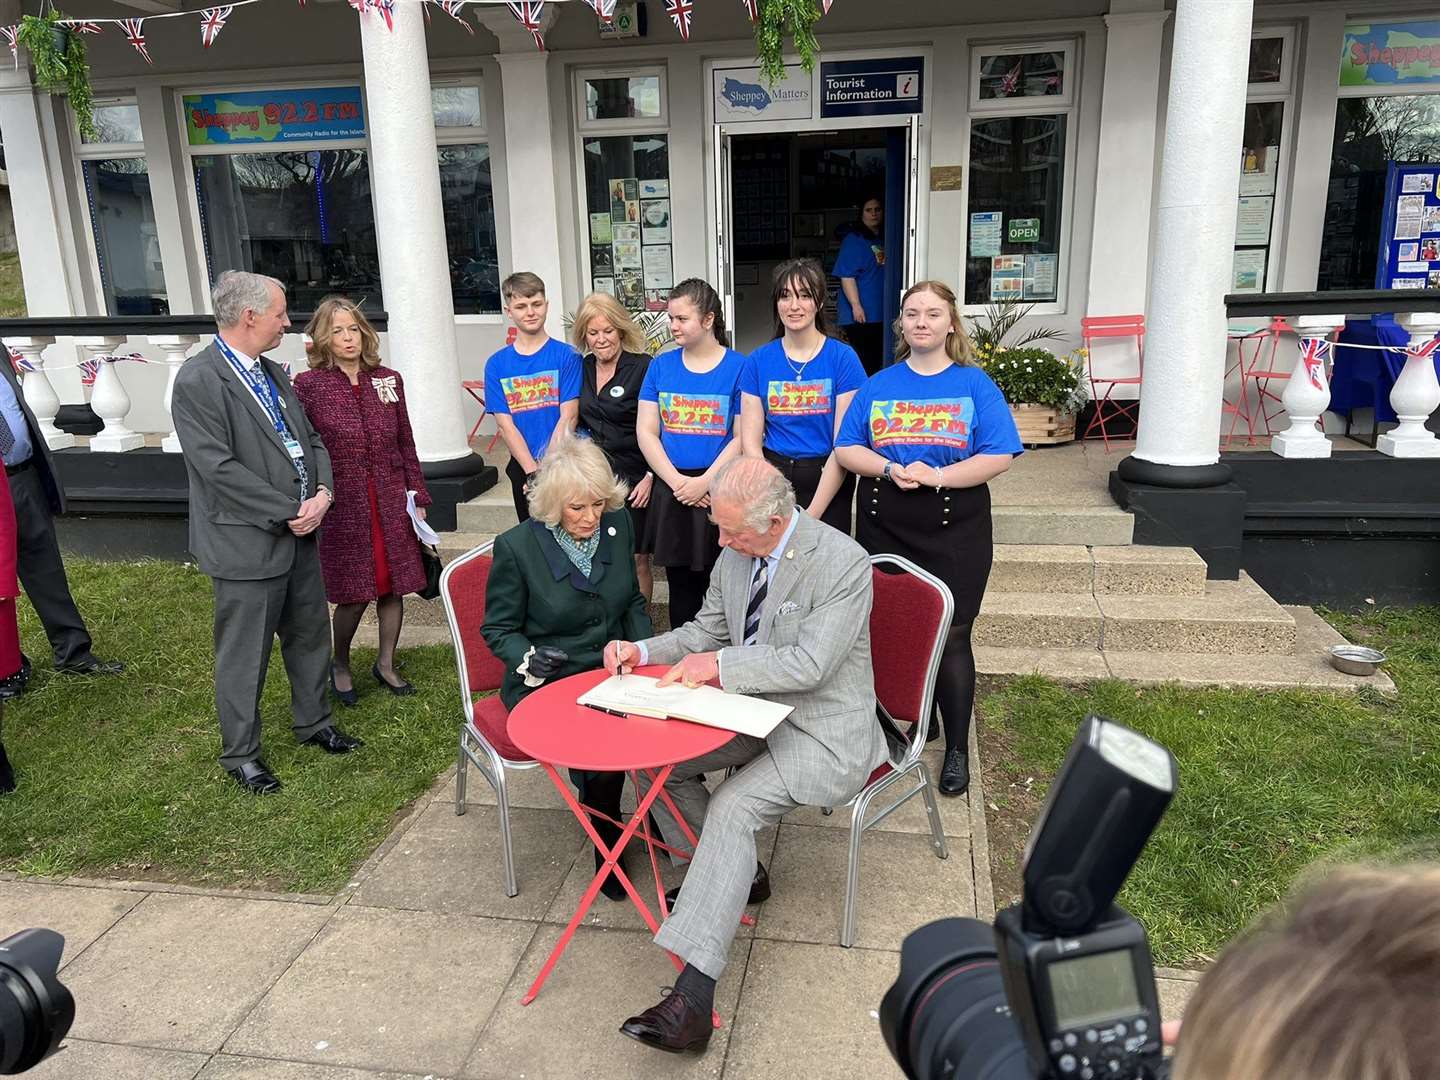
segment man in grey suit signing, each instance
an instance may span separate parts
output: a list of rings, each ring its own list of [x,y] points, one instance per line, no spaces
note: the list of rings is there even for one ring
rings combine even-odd
[[[795,709],[765,740],[739,734],[719,750],[676,767],[666,785],[671,798],[700,839],[673,910],[656,935],[656,942],[686,962],[671,994],[622,1025],[623,1034],[665,1051],[704,1050],[710,1037],[714,991],[746,904],[769,897],[768,877],[757,859],[754,835],[799,805],[840,805],[855,795],[886,756],[886,742],[877,721],[870,651],[871,568],[866,552],[850,538],[798,510],[790,483],[767,461],[744,457],[721,469],[711,486],[712,513],[723,547],[702,608],[692,623],[639,643],[617,642],[606,648],[605,665],[613,673],[646,663],[673,664],[662,680],[697,686],[716,678],[726,691],[760,695]],[[670,846],[689,849],[683,833],[666,812],[655,813]],[[710,795],[699,777],[734,766],[739,769]]]
[[[226,271],[211,293],[218,332],[213,344],[185,362],[174,384],[172,413],[189,475],[189,544],[201,570],[213,579],[216,702],[222,738],[221,764],[244,789],[260,795],[278,792],[282,786],[260,757],[260,701],[274,637],[278,634],[289,683],[296,739],[334,754],[350,752],[362,743],[333,727],[327,695],[330,649],[328,613],[318,559],[316,531],[333,500],[331,460],[319,436],[311,429],[284,370],[261,354],[279,344],[289,323],[283,285],[275,279],[239,271]]]

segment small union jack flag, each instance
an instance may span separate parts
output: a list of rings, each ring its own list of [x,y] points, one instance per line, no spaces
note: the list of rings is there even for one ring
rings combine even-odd
[[[153,65],[153,61],[148,52],[143,31],[144,18],[127,18],[120,21],[127,42],[133,46],[145,60],[147,64]]]
[[[371,0],[371,6],[372,10],[378,10],[381,14],[389,31],[393,32],[393,20],[395,0]]]
[[[0,26],[0,34],[4,39],[10,50],[17,70],[18,70],[18,50],[17,46],[18,24],[16,25]]]
[[[539,50],[544,51],[544,43],[540,24],[546,0],[506,0],[507,6],[513,14],[532,35]]]
[[[752,23],[759,21],[759,9],[758,11],[759,0],[741,0]]]
[[[10,361],[14,370],[18,373],[22,373],[34,370],[33,365],[22,355],[12,348],[6,346]]]
[[[464,17],[464,0],[436,0],[438,6],[462,26],[469,34],[474,35],[474,29]]]
[[[1017,62],[1013,68],[1001,79],[1000,86],[1001,92],[1007,96],[1015,93],[1019,82],[1022,71],[1022,62]]]
[[[203,47],[208,48],[213,44],[223,26],[234,10],[234,5],[229,6],[204,9],[202,13],[201,35]]]
[[[100,23],[92,21],[67,21],[66,25],[73,31],[84,34],[98,35],[103,32],[103,27]]]
[[[823,6],[822,14],[828,14],[835,0],[822,0],[822,8]]]
[[[616,6],[616,0],[586,0],[602,21],[608,25],[612,23]]]
[[[1440,338],[1436,338],[1417,345],[1413,345],[1407,348],[1406,352],[1408,356],[1416,358],[1427,358],[1433,355],[1440,346]]]
[[[1301,344],[1301,358],[1308,380],[1313,388],[1323,392],[1327,390],[1325,363],[1331,352],[1331,343],[1323,338],[1303,338]]]
[[[692,0],[665,0],[666,11],[675,25],[683,40],[689,41],[690,27],[694,4]]]

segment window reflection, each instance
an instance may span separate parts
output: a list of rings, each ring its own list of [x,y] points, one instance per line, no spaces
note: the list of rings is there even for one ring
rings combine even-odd
[[[147,167],[143,158],[85,160],[82,168],[107,314],[112,316],[169,314],[169,310]]]
[[[971,128],[969,212],[971,233],[967,251],[965,303],[980,304],[1003,299],[1046,301],[1056,300],[1067,119],[1066,115],[1001,117],[974,121]],[[988,233],[977,228],[977,214],[1000,215],[989,219]]]
[[[486,144],[461,144],[439,146],[440,182],[452,292],[456,314],[495,313],[501,310],[500,285],[490,155]]]
[[[658,75],[585,79],[586,119],[593,120],[636,118],[657,118],[661,115],[660,94],[660,79]]]
[[[979,95],[981,100],[1061,95],[1064,90],[1064,53],[1059,51],[1046,52],[982,55],[980,62]]]

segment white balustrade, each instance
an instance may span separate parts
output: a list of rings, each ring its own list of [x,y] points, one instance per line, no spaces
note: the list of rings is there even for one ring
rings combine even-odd
[[[149,341],[163,352],[168,369],[163,401],[169,425],[168,431],[161,443],[162,450],[169,453],[181,453],[182,448],[175,432],[171,411],[175,381],[189,349],[200,341],[199,335],[150,335]]]
[[[1281,399],[1289,418],[1289,426],[1272,437],[1271,451],[1284,458],[1329,458],[1333,448],[1319,425],[1320,418],[1329,407],[1331,392],[1324,363],[1307,363],[1306,354],[1302,344]],[[1287,321],[1302,341],[1306,338],[1326,338],[1344,326],[1346,316],[1342,314],[1290,317]]]
[[[1425,427],[1425,423],[1440,405],[1440,381],[1436,377],[1434,353],[1422,356],[1410,355],[1391,392],[1390,401],[1399,421],[1398,427],[1378,437],[1377,448],[1380,452],[1398,458],[1440,458],[1440,439]],[[1411,334],[1412,349],[1432,339],[1440,329],[1440,313],[1418,312],[1398,315],[1396,321]]]
[[[144,436],[126,426],[124,421],[131,409],[131,402],[113,362],[101,362],[98,367],[90,401],[91,408],[104,422],[104,429],[90,439],[91,452],[125,452],[144,446]],[[127,340],[125,336],[78,336],[73,339],[76,345],[92,359],[107,355],[113,355]]]
[[[36,419],[41,434],[51,450],[72,447],[75,443],[75,436],[57,428],[54,421],[60,406],[59,398],[44,369],[43,350],[56,342],[54,337],[31,336],[7,338],[6,342],[32,369],[22,373],[22,389],[25,399]]]

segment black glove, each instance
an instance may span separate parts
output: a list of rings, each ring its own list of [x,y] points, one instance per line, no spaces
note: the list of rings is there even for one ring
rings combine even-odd
[[[568,653],[561,649],[550,646],[539,646],[527,662],[526,669],[533,677],[544,680],[552,679],[562,668],[569,658]]]

